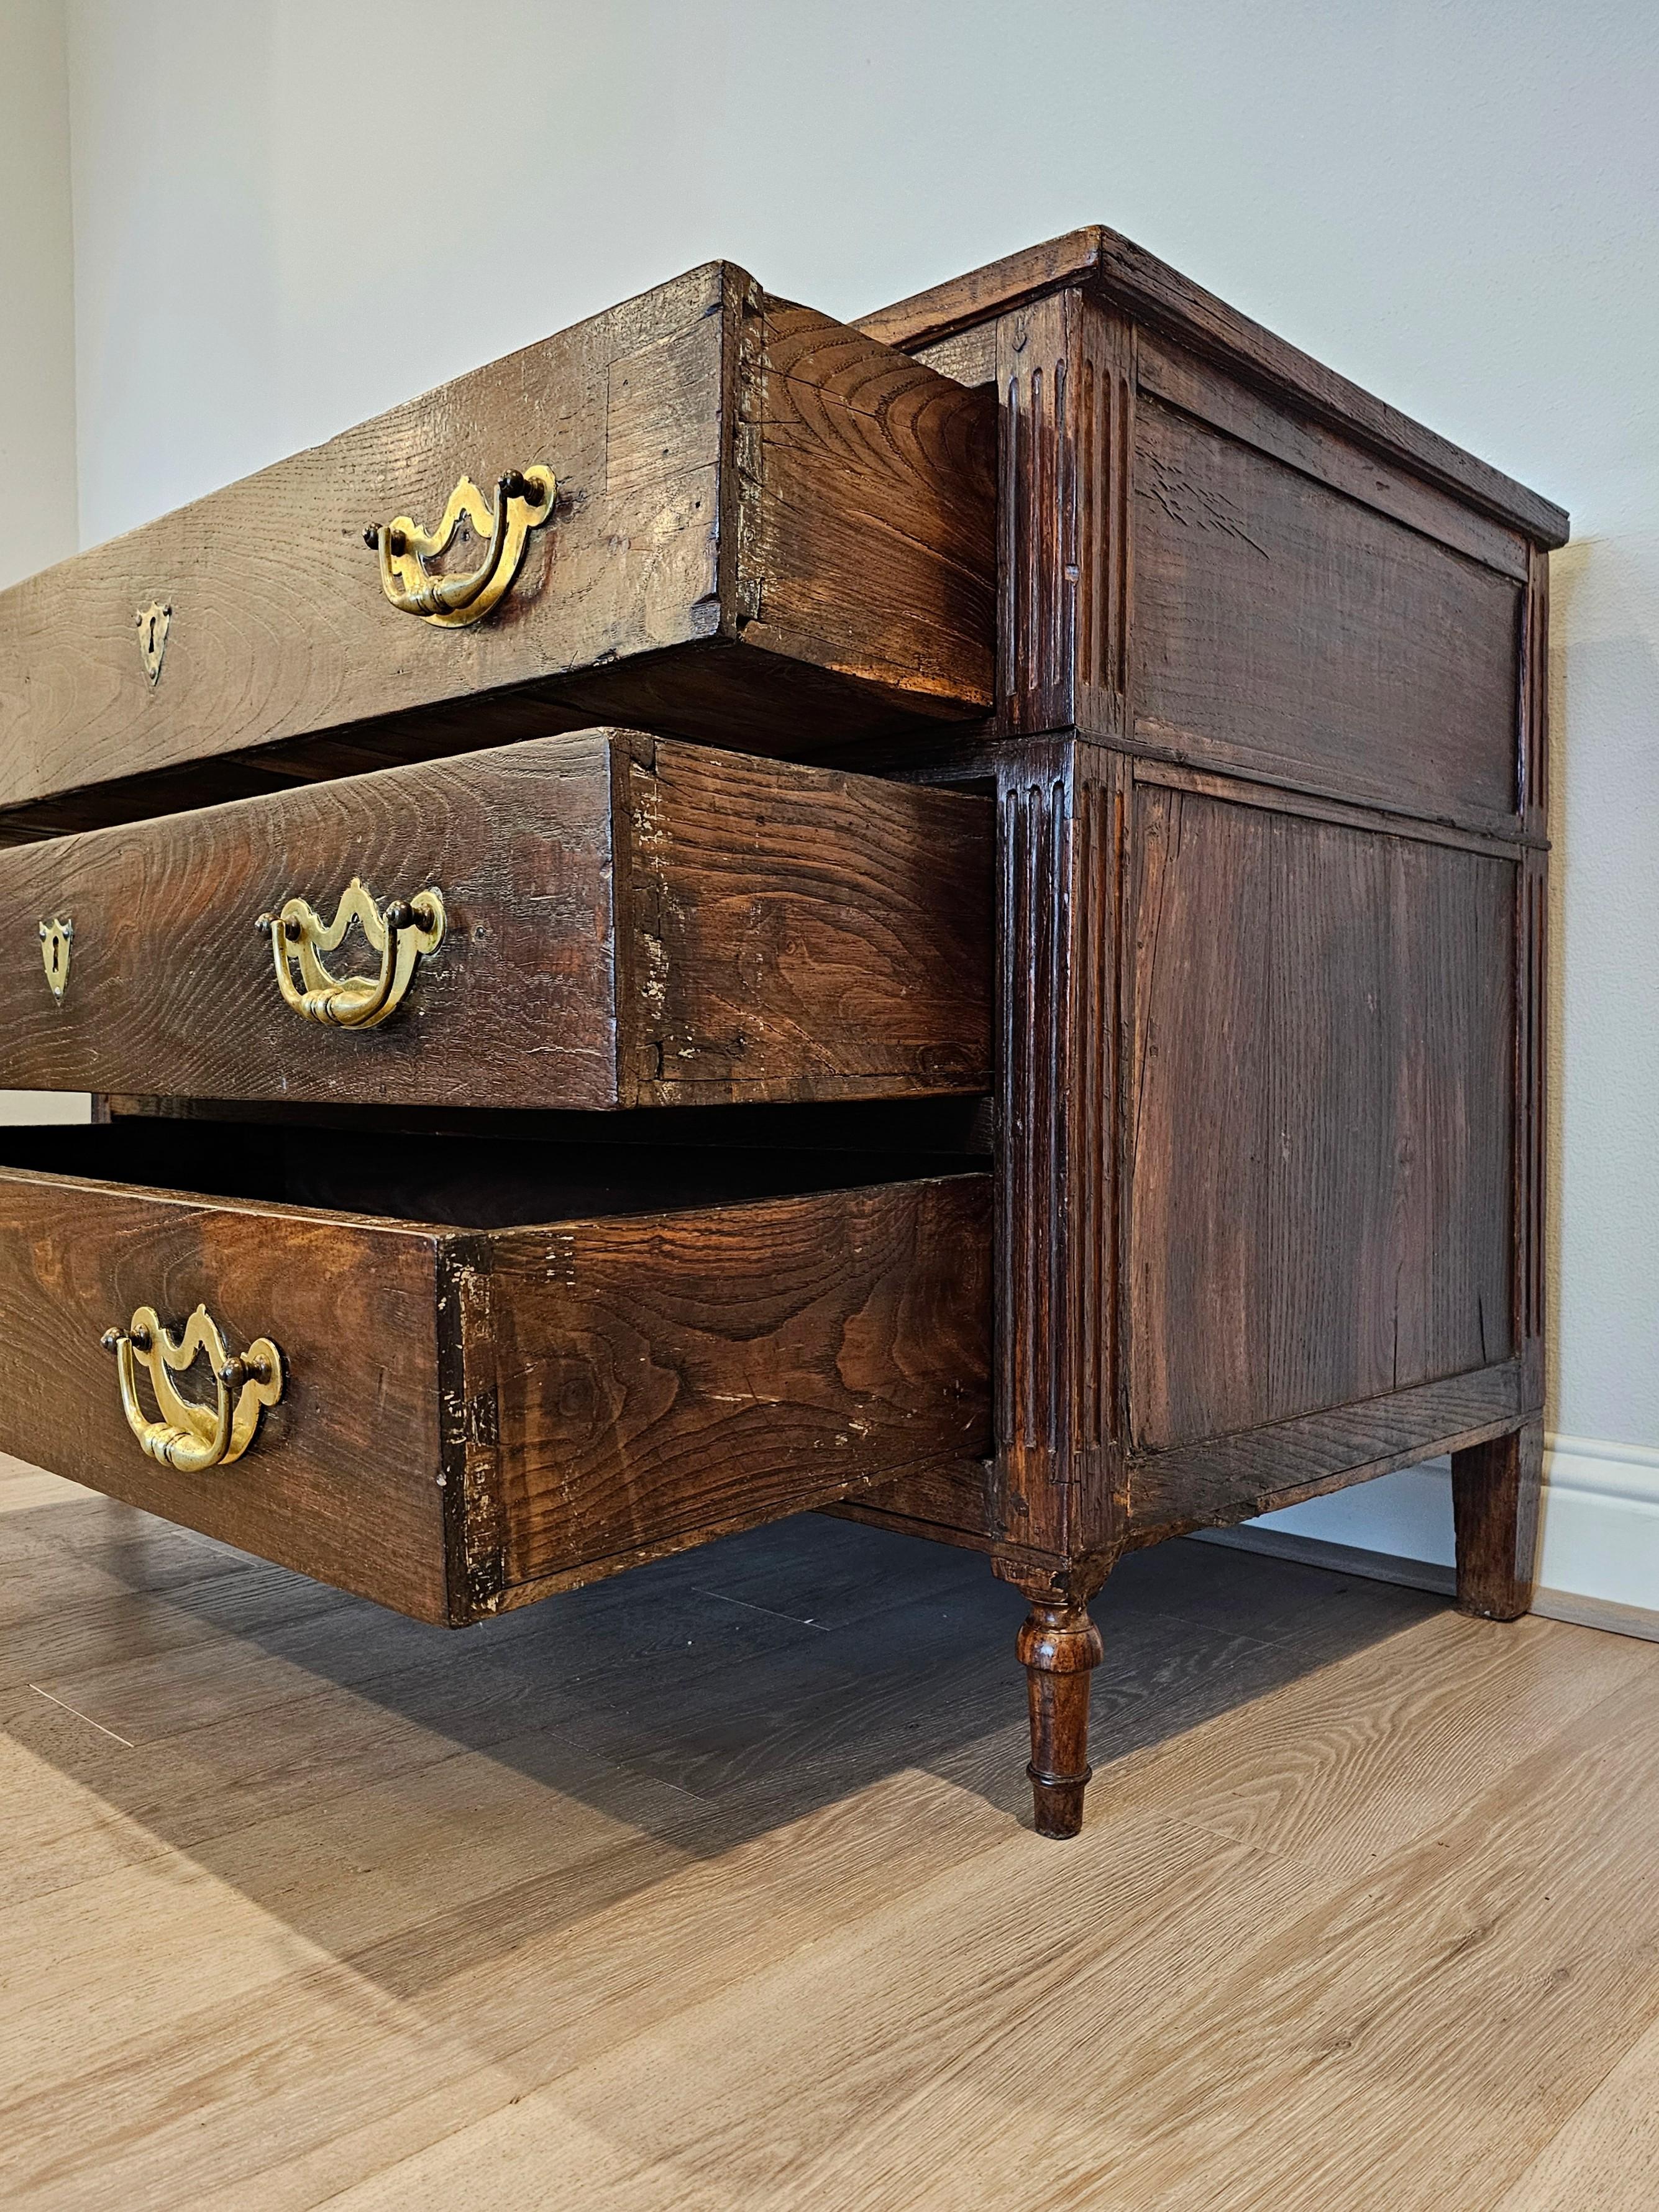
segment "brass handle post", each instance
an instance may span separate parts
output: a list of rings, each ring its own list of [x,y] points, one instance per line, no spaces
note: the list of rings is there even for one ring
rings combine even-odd
[[[140,1306],[125,1329],[111,1328],[100,1341],[116,1358],[120,1401],[129,1428],[148,1457],[182,1473],[199,1473],[230,1464],[241,1456],[256,1436],[263,1410],[280,1401],[285,1382],[281,1353],[268,1338],[257,1339],[240,1357],[232,1358],[222,1332],[204,1305],[198,1305],[177,1338],[161,1325],[154,1308]],[[212,1371],[216,1395],[212,1405],[185,1397],[172,1380],[205,1354]],[[151,1418],[138,1393],[139,1369],[147,1375],[161,1417]]]
[[[557,487],[552,470],[540,465],[520,471],[509,471],[498,479],[493,508],[470,477],[463,477],[452,493],[437,530],[428,532],[405,514],[386,525],[371,525],[364,532],[365,544],[378,553],[383,595],[394,608],[441,627],[461,627],[479,622],[498,605],[520,573],[530,532],[544,526],[553,514]],[[464,520],[487,545],[483,558],[475,568],[451,574],[435,573],[426,565],[448,551]]]
[[[380,908],[360,879],[355,877],[342,897],[332,921],[326,923],[304,899],[292,896],[278,911],[258,915],[256,927],[270,939],[276,974],[284,1000],[303,1018],[324,1026],[356,1030],[377,1027],[397,1010],[410,989],[421,959],[441,944],[447,924],[444,900],[436,886]],[[338,948],[354,921],[380,959],[377,975],[336,977],[321,957]]]

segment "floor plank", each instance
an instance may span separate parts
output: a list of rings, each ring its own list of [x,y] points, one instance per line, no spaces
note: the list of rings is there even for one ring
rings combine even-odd
[[[1503,2197],[1495,2212],[1601,2212],[1599,2209],[1659,2205],[1659,2025],[1654,2026],[1632,2046]]]
[[[1013,1638],[1022,1606],[973,1556],[815,1516],[725,1542],[459,1637],[423,1629],[0,1462],[0,2201],[31,2208],[283,2212],[581,2207],[581,2212],[1022,2211],[1382,2212],[1455,2204],[1474,2212],[1634,2212],[1659,2200],[1653,2093],[1659,2061],[1659,1899],[1644,1878],[1659,1798],[1659,1647],[1537,1619],[1505,1629],[1463,1620],[1435,1598],[1221,1547],[1176,1543],[1127,1561],[1105,1593],[1089,1826],[1073,1846],[1030,1833]]]

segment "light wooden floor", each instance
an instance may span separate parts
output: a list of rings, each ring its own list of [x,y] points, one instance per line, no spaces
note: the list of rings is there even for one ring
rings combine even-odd
[[[940,2212],[1094,2208],[1292,2212],[1651,2212],[1659,2188],[1659,1646],[1534,1619],[1510,1631],[1462,1621],[1435,1599],[1217,1548],[1178,1543],[1127,1563],[1105,1595],[1091,1822],[1078,1844],[1044,1843],[1026,1825],[1023,1693],[1011,1656],[1021,1604],[973,1557],[810,1516],[453,1638],[427,1631],[0,1461],[0,2203],[57,2208],[386,2208],[388,2212]]]

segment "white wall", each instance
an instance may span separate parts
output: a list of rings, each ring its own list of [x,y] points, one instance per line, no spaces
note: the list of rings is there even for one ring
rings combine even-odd
[[[74,552],[77,544],[72,242],[70,183],[69,88],[62,0],[0,0],[0,484],[5,488],[0,528],[0,588]]]
[[[72,0],[70,15],[81,533],[90,542],[708,256],[734,256],[775,289],[848,314],[1085,220],[1106,220],[1340,369],[1573,509],[1577,544],[1555,566],[1559,823],[1554,1118],[1558,1222],[1551,1422],[1574,1443],[1559,1468],[1618,1468],[1646,1520],[1613,1549],[1659,1607],[1659,1199],[1651,1146],[1659,1090],[1659,12],[1646,0],[1569,7],[1520,0],[1376,0],[1367,7],[1226,0],[1001,6],[980,0],[554,4],[358,0]],[[1443,1486],[1406,1478],[1300,1510],[1295,1523],[1428,1556],[1448,1538]],[[1554,1504],[1546,1578],[1607,1571],[1568,1542]]]
[[[0,0],[0,588],[74,552],[78,544],[69,94],[64,0]],[[84,1098],[0,1091],[0,1121],[86,1117]]]

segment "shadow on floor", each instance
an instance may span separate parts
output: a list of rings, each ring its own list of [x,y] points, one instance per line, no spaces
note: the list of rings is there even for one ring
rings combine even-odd
[[[687,1863],[726,1854],[908,1771],[969,1796],[992,1841],[1030,1822],[1023,1682],[1012,1653],[1024,1602],[977,1555],[813,1514],[734,1537],[458,1634],[417,1625],[89,1493],[0,1514],[0,1644],[5,1731],[81,1785],[81,1830],[28,1841],[25,1863],[61,1883],[94,1876],[112,1850],[139,1862],[152,1838],[184,1853],[379,1984],[405,1997],[635,1894]],[[1096,1603],[1107,1655],[1094,1680],[1093,1802],[1111,1792],[1114,1765],[1441,1610],[1436,1597],[1233,1550],[1178,1541],[1127,1559]],[[388,1944],[367,1911],[357,1948],[337,1898],[295,1877],[296,1855],[402,1881],[398,1868],[465,1858],[453,1928]]]

